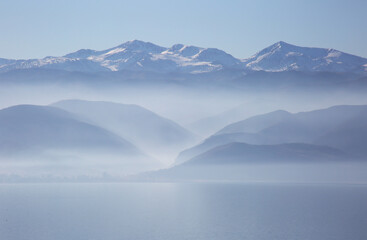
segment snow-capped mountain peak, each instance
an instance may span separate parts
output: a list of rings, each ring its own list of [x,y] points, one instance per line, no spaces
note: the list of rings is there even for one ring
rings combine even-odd
[[[138,40],[133,40],[121,44],[115,47],[100,51],[89,49],[82,49],[72,53],[67,54],[61,57],[48,57],[41,59],[20,60],[0,59],[0,72],[4,72],[19,69],[40,68],[57,69],[69,71],[89,72],[126,70],[135,71],[172,72],[197,73],[211,72],[223,69],[237,69],[245,71],[270,71],[277,72],[281,71],[334,72],[354,72],[367,74],[367,59],[338,51],[334,49],[301,47],[280,41],[264,49],[247,59],[238,59],[223,51],[215,48],[204,48],[195,46],[180,44],[176,44],[168,48],[156,45],[152,43]]]
[[[149,52],[152,53],[159,53],[167,49],[149,42],[146,42],[138,40],[133,40],[124,43],[116,47],[117,48],[123,48],[129,51]]]
[[[80,58],[82,59],[87,58],[92,55],[96,53],[97,51],[90,49],[81,49],[75,52],[71,53],[70,53],[66,55],[64,55],[64,57],[69,58]]]
[[[253,70],[272,71],[276,72],[293,70],[315,72],[358,72],[363,71],[362,66],[367,63],[367,59],[342,52],[334,49],[303,47],[292,45],[282,41],[280,41],[262,50],[251,57],[242,61],[246,66],[246,68]]]
[[[199,47],[186,45],[180,44],[176,44],[171,47],[172,48],[167,49],[166,53],[177,54],[183,57],[192,57],[197,54],[204,49]]]

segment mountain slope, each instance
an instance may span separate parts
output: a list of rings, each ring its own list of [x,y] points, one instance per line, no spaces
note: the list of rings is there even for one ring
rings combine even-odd
[[[251,133],[256,133],[260,131],[269,126],[274,125],[283,121],[288,120],[292,118],[292,114],[286,111],[280,110],[262,115],[258,115],[247,119],[242,121],[237,122],[229,125],[225,127],[215,134],[234,133],[242,132]],[[266,117],[263,116],[265,115]]]
[[[25,105],[19,105],[0,110],[0,149],[2,153],[7,152],[15,154],[25,150],[62,149],[79,149],[77,150],[97,149],[120,152],[126,154],[140,154],[139,150],[129,142],[106,130],[101,128],[81,121],[71,114],[67,112],[57,108],[45,106]]]
[[[241,132],[246,133],[263,133],[267,135],[274,135],[283,128],[291,129],[294,128],[306,128],[310,129],[317,134],[321,135],[343,124],[344,122],[354,118],[367,111],[367,105],[340,105],[328,108],[292,114],[285,111],[277,111],[255,116],[229,125],[216,133],[216,134],[231,133],[237,133]]]
[[[360,164],[359,158],[356,158],[334,148],[309,144],[296,143],[273,145],[254,145],[243,143],[233,142],[209,150],[191,159],[186,162],[167,169],[145,173],[137,175],[135,179],[147,181],[262,181],[303,182],[324,181],[340,179],[340,173],[347,164]]]
[[[263,137],[256,134],[244,133],[233,133],[229,134],[214,135],[206,139],[199,144],[190,148],[184,150],[184,151],[180,152],[175,161],[176,164],[180,164],[185,162],[193,158],[198,155],[210,150],[211,149],[220,146],[235,142],[239,142],[255,144],[260,144],[264,142]]]
[[[367,110],[367,106],[363,105],[346,105],[344,106],[338,106],[307,112],[302,112],[293,114],[283,111],[277,111],[249,118],[227,126],[199,144],[180,153],[176,160],[178,164],[188,160],[213,148],[234,142],[238,142],[261,145],[266,144],[303,143],[329,146],[340,149],[352,155],[358,155],[362,157],[367,157],[367,135],[366,130]]]
[[[343,150],[348,152],[357,153],[361,156],[367,156],[367,111],[365,111],[352,118],[346,121],[342,124],[334,128],[314,141],[316,144],[320,144],[332,146]]]
[[[252,145],[244,143],[237,143],[232,143],[216,147],[193,158],[182,164],[187,165],[198,164],[202,165],[209,164],[236,164],[255,163],[253,164],[262,163],[271,163],[288,162],[292,163],[303,162],[312,162],[317,161],[321,162],[325,161],[346,160],[348,159],[348,155],[339,150],[333,148],[308,144],[296,143],[273,145]]]
[[[73,114],[55,107],[28,105],[19,105],[0,110],[0,159],[3,164],[3,168],[1,172],[19,174],[26,174],[30,173],[39,174],[48,174],[65,176],[70,175],[83,175],[109,173],[109,174],[122,175],[155,169],[162,165],[154,159],[146,155],[131,143],[117,135],[100,127],[85,122]]]
[[[344,106],[336,106],[325,109],[318,110],[293,114],[293,119],[284,121],[264,129],[257,133],[266,137],[268,143],[304,142],[309,143],[314,143],[319,144],[318,139],[319,139],[328,134],[340,132],[340,135],[333,135],[343,140],[345,144],[343,148],[339,144],[340,149],[352,154],[364,154],[360,151],[353,151],[352,149],[348,149],[348,141],[357,141],[357,135],[352,134],[351,130],[357,128],[362,125],[365,121],[364,117],[367,112],[367,105],[346,105]],[[334,147],[338,147],[331,142],[323,141],[322,144]],[[344,134],[346,134],[349,132],[350,139],[346,141]],[[359,133],[364,134],[362,126]],[[361,144],[367,145],[362,140]]]
[[[52,106],[71,112],[83,118],[84,120],[109,130],[130,141],[147,152],[157,156],[162,153],[175,153],[196,142],[196,136],[187,130],[170,120],[162,117],[146,109],[136,105],[121,104],[108,102],[87,101],[79,100],[65,100],[52,104]]]

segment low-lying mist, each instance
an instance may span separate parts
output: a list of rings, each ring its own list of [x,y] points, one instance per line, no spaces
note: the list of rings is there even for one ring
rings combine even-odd
[[[228,125],[257,115],[279,110],[284,110],[293,113],[315,110],[337,105],[360,105],[367,104],[367,96],[360,91],[336,89],[282,88],[273,89],[257,87],[249,88],[223,87],[217,84],[207,85],[207,81],[198,85],[192,85],[177,81],[173,84],[168,84],[164,81],[157,84],[150,83],[98,84],[87,84],[84,79],[81,83],[36,83],[4,84],[0,91],[0,108],[3,109],[22,104],[46,106],[67,111],[78,124],[88,124],[100,129],[107,140],[101,144],[109,144],[108,136],[113,136],[117,142],[128,142],[141,156],[127,156],[114,150],[101,151],[94,145],[87,145],[83,149],[64,147],[51,148],[46,144],[52,139],[62,136],[65,141],[70,143],[78,135],[81,143],[93,138],[98,139],[100,135],[87,135],[78,128],[58,120],[54,128],[60,130],[52,133],[31,133],[38,138],[44,136],[41,142],[34,141],[34,146],[22,153],[22,139],[25,135],[31,139],[30,129],[37,129],[31,124],[36,123],[40,130],[51,121],[47,118],[31,122],[35,113],[22,116],[19,126],[14,126],[14,120],[4,120],[4,124],[12,121],[13,125],[4,125],[1,134],[7,133],[11,136],[15,136],[9,127],[23,129],[22,126],[28,126],[22,134],[10,144],[7,139],[0,140],[0,149],[8,151],[15,149],[11,154],[0,154],[2,167],[0,171],[3,181],[11,179],[42,179],[76,179],[80,176],[87,176],[87,179],[96,179],[129,180],[126,176],[139,174],[132,179],[160,181],[193,180],[205,181],[209,180],[232,181],[322,181],[361,182],[365,181],[362,169],[366,169],[366,165],[362,162],[346,164],[280,165],[274,164],[254,166],[244,164],[239,167],[227,166],[216,167],[210,166],[192,168],[185,176],[181,176],[181,170],[173,170],[177,176],[146,178],[140,178],[139,173],[161,169],[166,169],[177,165],[177,159],[184,151],[199,145]],[[89,105],[77,105],[78,100],[86,101]],[[63,104],[63,100],[71,100],[68,105]],[[162,170],[164,174],[171,170]],[[121,104],[114,108],[114,104]]]
[[[301,163],[297,164],[287,163],[248,164],[232,165],[218,165],[180,166],[169,169],[146,173],[128,178],[131,181],[138,181],[169,182],[173,181],[180,182],[184,181],[195,182],[264,182],[285,183],[289,182],[294,183],[334,183],[357,184],[365,184],[367,181],[366,170],[367,172],[367,162],[327,163],[320,161],[320,163]]]

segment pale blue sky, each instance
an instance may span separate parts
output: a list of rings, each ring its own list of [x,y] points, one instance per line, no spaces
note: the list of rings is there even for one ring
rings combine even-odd
[[[152,1],[133,0],[129,1],[107,0],[0,0],[0,57],[7,58],[41,58],[49,55],[58,56],[83,48],[88,48],[100,50],[116,46],[128,40],[137,39],[152,42],[159,45],[168,47],[176,43],[181,43],[206,47],[215,47],[223,50],[239,58],[246,58],[265,47],[280,40],[297,45],[333,48],[361,56],[367,57],[367,0],[253,0],[249,1],[241,0],[226,0],[221,1],[209,0],[194,0],[176,1],[172,0]]]

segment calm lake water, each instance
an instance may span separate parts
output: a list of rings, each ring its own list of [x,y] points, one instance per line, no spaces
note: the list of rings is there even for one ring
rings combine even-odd
[[[195,239],[193,240],[269,239],[273,240],[298,239],[348,240],[367,239],[367,185],[332,185],[270,184],[205,183],[95,183],[93,184],[0,184],[0,240],[7,240],[118,240],[147,240],[151,239],[168,240]]]

